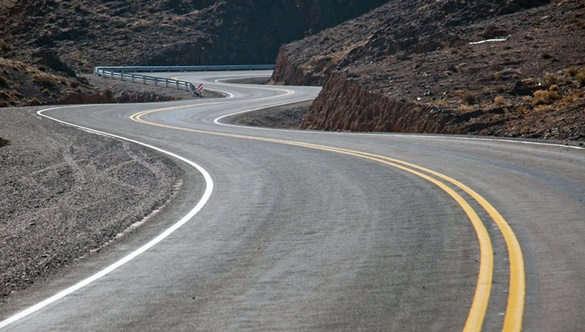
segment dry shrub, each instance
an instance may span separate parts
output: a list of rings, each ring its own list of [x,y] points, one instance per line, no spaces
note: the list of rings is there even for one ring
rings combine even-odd
[[[502,106],[506,104],[504,97],[500,96],[496,96],[494,99],[494,104],[498,106]]]
[[[58,82],[55,78],[48,74],[44,74],[38,73],[33,75],[33,81],[36,83],[40,84],[44,87],[49,89],[52,88],[58,84]]]
[[[573,103],[578,99],[574,96],[576,95],[568,95],[564,97],[562,101],[563,101],[564,104],[571,104]]]
[[[8,86],[8,80],[7,78],[0,74],[0,87],[4,87]]]
[[[477,98],[473,93],[469,92],[458,91],[457,94],[460,99],[464,102],[469,105],[473,105],[477,103]]]
[[[41,105],[41,102],[35,97],[31,98],[33,99],[28,100],[27,104],[26,105],[30,106]]]
[[[0,39],[0,51],[2,51],[6,52],[11,50],[11,48],[9,44],[4,41],[5,40]]]
[[[472,106],[464,104],[460,105],[459,105],[458,109],[460,113],[465,113],[474,111],[474,108]]]
[[[582,87],[585,87],[585,69],[582,69],[579,73],[575,75],[575,79],[577,80]]]
[[[544,104],[550,104],[554,102],[555,100],[559,99],[559,95],[557,91],[553,90],[538,90],[533,93],[534,97],[532,103],[534,106]]]
[[[501,73],[497,72],[491,74],[492,80],[498,81],[502,79],[503,75]]]
[[[547,87],[557,83],[558,81],[557,77],[553,74],[552,73],[548,73],[544,76]]]
[[[567,76],[574,77],[579,73],[579,69],[577,67],[573,66],[566,69],[565,72]]]
[[[114,93],[111,87],[107,86],[102,91],[103,96],[108,100],[113,100],[114,96]]]

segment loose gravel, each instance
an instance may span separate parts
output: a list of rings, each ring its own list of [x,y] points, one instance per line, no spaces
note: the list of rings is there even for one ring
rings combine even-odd
[[[181,179],[181,170],[172,161],[146,148],[120,140],[92,134],[36,116],[38,108],[0,108],[0,137],[9,141],[8,145],[0,147],[0,299],[37,281],[48,276],[57,269],[72,262],[91,251],[102,247],[133,224],[142,220],[154,210],[163,206],[178,189]]]

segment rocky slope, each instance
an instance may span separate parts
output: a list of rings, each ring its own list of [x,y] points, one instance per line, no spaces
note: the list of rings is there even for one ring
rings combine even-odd
[[[523,137],[585,140],[585,5],[580,1],[421,1],[394,0],[358,18],[281,48],[272,82],[291,84],[324,84],[324,88],[302,122],[302,128],[331,130],[416,132],[474,134]]]
[[[28,1],[0,0],[0,106],[58,103],[68,95],[77,94],[99,98],[100,93],[85,81],[76,79],[76,74],[87,73],[96,65],[178,65],[258,63],[273,63],[281,44],[304,37],[357,16],[385,2],[385,0],[341,0],[329,1],[287,0],[278,1],[264,0],[231,1],[219,0],[159,0],[146,2],[137,0],[122,1],[100,0],[81,1],[77,0],[62,1],[58,0]],[[39,71],[56,76],[49,78]]]
[[[356,16],[386,1],[383,0],[341,0],[322,2],[303,0],[268,1],[264,0],[230,1],[200,0],[115,1],[109,0],[56,0],[30,1],[0,0],[0,107],[47,104],[154,101],[192,97],[173,91],[117,81],[113,82],[80,74],[89,72],[95,65],[182,65],[238,63],[272,63],[281,44]],[[36,117],[31,108],[0,108],[0,303],[12,292],[20,290],[107,243],[130,226],[164,204],[178,188],[181,174],[176,165],[147,149],[120,141],[91,134]]]

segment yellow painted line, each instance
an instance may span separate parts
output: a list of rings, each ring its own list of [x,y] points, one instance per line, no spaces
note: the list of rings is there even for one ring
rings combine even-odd
[[[219,103],[207,103],[209,104],[179,106],[157,109],[135,113],[129,117],[134,121],[149,125],[165,128],[203,134],[283,144],[339,153],[371,160],[385,164],[405,171],[418,176],[436,185],[452,197],[462,208],[471,222],[477,234],[480,246],[480,266],[474,298],[463,331],[481,331],[490,298],[493,274],[493,250],[490,238],[485,225],[474,210],[465,199],[450,187],[436,178],[441,179],[459,188],[476,200],[489,215],[499,228],[506,242],[510,263],[510,277],[508,301],[503,326],[503,331],[521,331],[525,302],[525,273],[523,256],[519,242],[510,226],[497,210],[484,198],[472,189],[452,178],[432,170],[400,160],[370,153],[315,144],[250,136],[207,131],[166,125],[152,122],[142,119],[142,116],[153,113],[196,106],[210,105]]]
[[[426,172],[451,183],[464,191],[480,204],[484,210],[488,213],[503,235],[508,250],[510,274],[508,301],[504,322],[503,331],[521,331],[522,327],[526,291],[524,259],[520,244],[515,234],[510,226],[501,214],[486,199],[470,188],[459,181],[437,172],[423,167],[396,159],[362,152],[366,156],[372,156],[397,163]]]

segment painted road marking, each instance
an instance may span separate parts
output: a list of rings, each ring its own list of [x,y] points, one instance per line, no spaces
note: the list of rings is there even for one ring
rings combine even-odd
[[[122,266],[159,243],[173,233],[190,220],[204,207],[210,198],[214,188],[214,184],[210,174],[204,168],[192,161],[173,153],[139,141],[108,133],[76,125],[59,120],[43,114],[43,112],[66,107],[55,107],[38,111],[37,114],[43,117],[97,134],[104,135],[120,139],[147,147],[163,153],[180,160],[188,164],[198,170],[204,177],[206,187],[204,193],[199,201],[187,214],[165,231],[141,247],[104,269],[74,285],[0,322],[0,329],[4,328],[49,305],[75,292],[101,278]],[[81,106],[71,106],[74,107],[83,107]]]
[[[475,229],[480,243],[480,269],[474,297],[466,323],[463,331],[481,331],[488,305],[491,292],[493,273],[493,252],[490,238],[484,225],[467,201],[443,182],[437,179],[441,179],[459,188],[465,192],[481,205],[501,231],[507,245],[510,264],[509,296],[504,320],[503,331],[521,331],[525,304],[525,272],[523,256],[519,242],[510,226],[497,210],[483,197],[462,183],[441,173],[413,164],[396,159],[364,152],[314,144],[244,135],[231,134],[180,127],[156,123],[142,119],[144,115],[190,107],[188,106],[178,106],[139,112],[129,116],[134,121],[153,126],[202,134],[283,144],[333,152],[359,157],[382,163],[414,174],[438,186],[447,193],[460,205],[467,215]],[[213,122],[219,123],[219,118]]]

